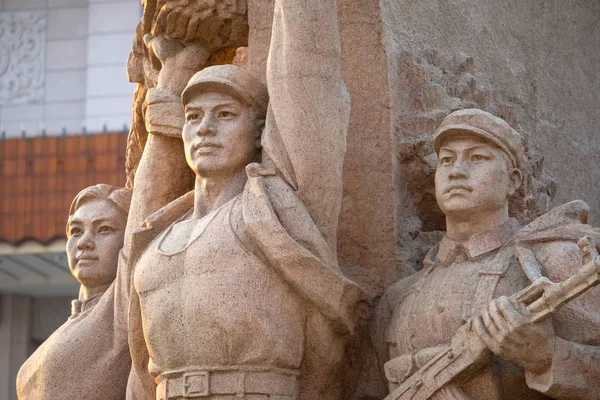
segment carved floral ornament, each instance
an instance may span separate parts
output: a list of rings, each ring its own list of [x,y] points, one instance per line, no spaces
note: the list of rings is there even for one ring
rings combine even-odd
[[[0,104],[22,104],[38,102],[43,100],[44,90],[44,62],[46,17],[43,12],[18,12],[14,13],[0,13]]]

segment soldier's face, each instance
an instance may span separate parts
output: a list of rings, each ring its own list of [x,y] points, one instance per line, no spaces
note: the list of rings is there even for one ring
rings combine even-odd
[[[219,176],[230,176],[242,170],[254,159],[260,139],[260,133],[256,125],[256,120],[250,107],[239,99],[226,93],[212,91],[200,93],[185,105],[186,122],[183,131],[183,139],[187,163],[197,176],[207,178]]]
[[[70,270],[75,278],[83,285],[89,288],[98,287],[110,284],[115,278],[117,270],[118,254],[123,245],[125,222],[124,214],[110,201],[99,199],[87,201],[78,208],[69,221],[69,234],[66,248]]]
[[[435,176],[436,197],[438,204],[445,215],[452,215],[458,217],[474,218],[507,209],[508,199],[520,186],[521,176],[519,171],[508,166],[507,160],[502,150],[496,146],[476,136],[454,136],[445,140],[440,148],[438,156],[438,164]]]

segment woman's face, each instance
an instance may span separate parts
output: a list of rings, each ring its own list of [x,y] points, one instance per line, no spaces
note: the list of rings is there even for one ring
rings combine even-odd
[[[69,235],[66,248],[70,270],[75,278],[85,287],[91,288],[109,285],[116,277],[119,250],[122,249],[126,219],[125,214],[116,207],[111,201],[100,199],[92,199],[83,203],[72,216],[69,223]]]

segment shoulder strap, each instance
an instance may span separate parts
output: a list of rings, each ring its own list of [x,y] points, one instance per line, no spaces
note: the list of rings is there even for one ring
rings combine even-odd
[[[470,304],[466,304],[463,310],[463,319],[466,320],[475,315],[479,314],[485,310],[490,302],[495,298],[495,293],[496,287],[500,279],[504,277],[510,265],[516,261],[512,253],[513,251],[512,247],[500,250],[493,259],[489,262],[487,266],[480,271],[476,289],[474,296]]]

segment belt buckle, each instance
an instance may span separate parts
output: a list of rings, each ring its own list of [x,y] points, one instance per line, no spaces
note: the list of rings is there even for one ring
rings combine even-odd
[[[198,396],[196,397],[205,396],[210,396],[209,371],[199,371],[197,372],[192,372],[184,373],[183,378],[183,383],[185,396],[187,397]]]

